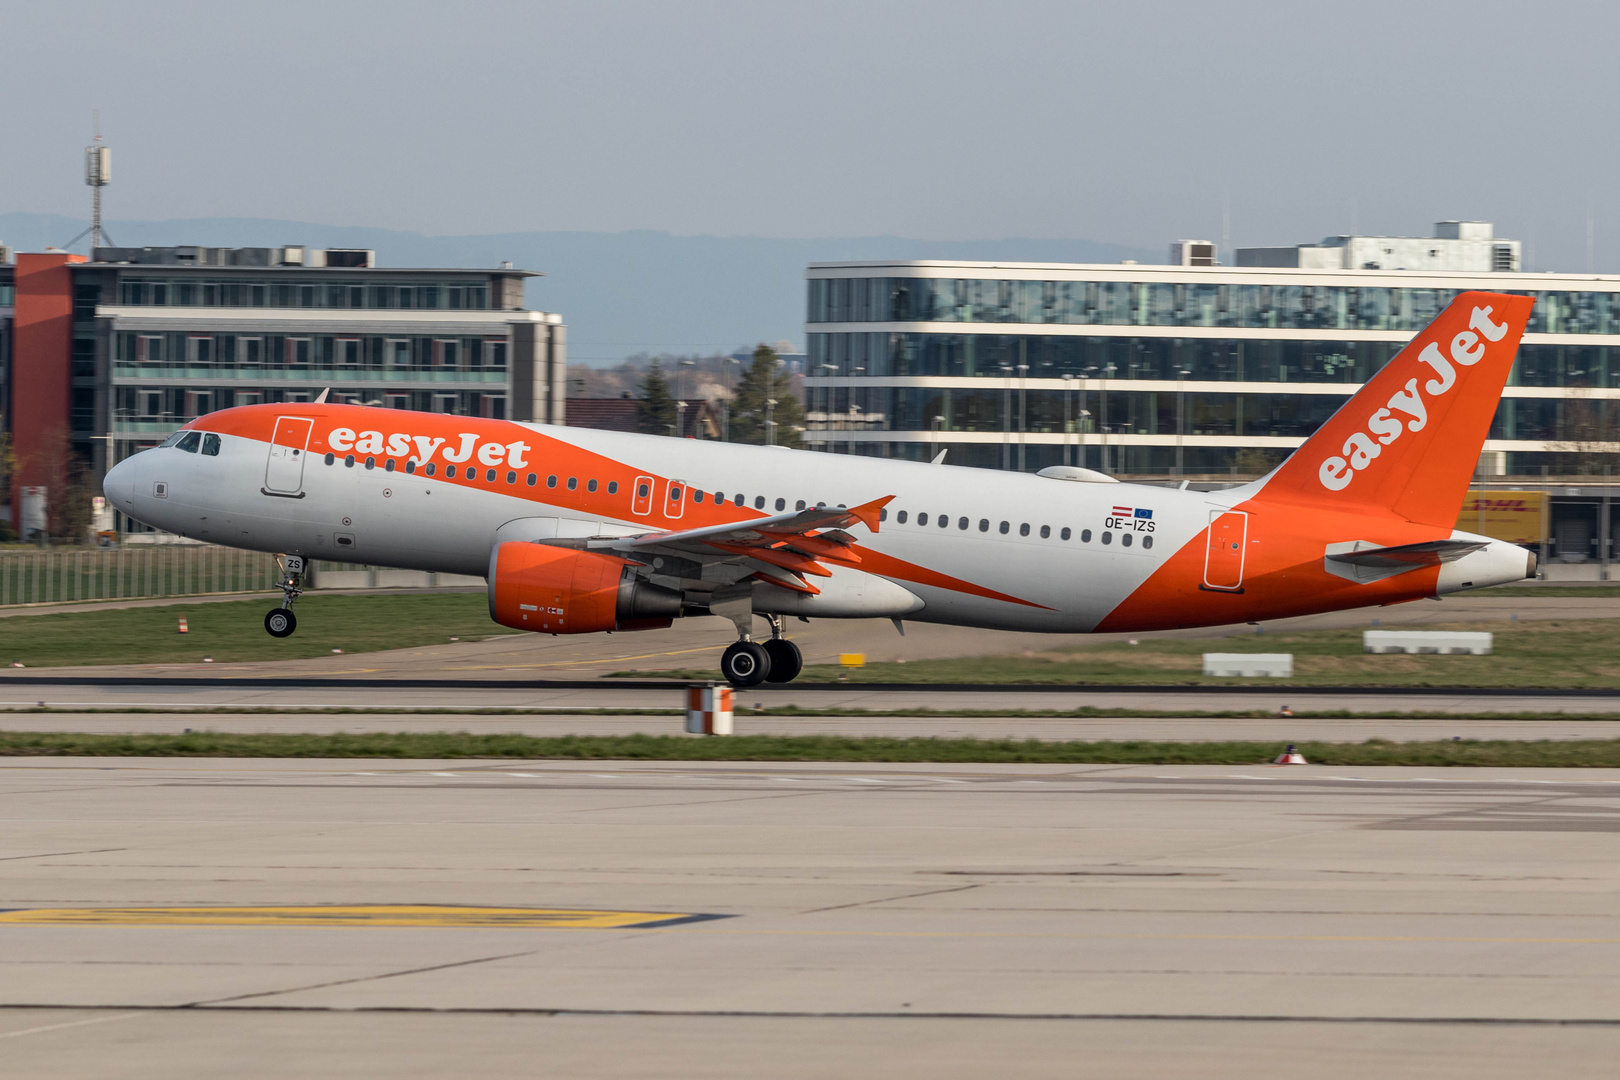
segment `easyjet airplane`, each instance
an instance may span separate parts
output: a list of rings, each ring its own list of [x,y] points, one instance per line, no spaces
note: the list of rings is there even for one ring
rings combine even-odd
[[[325,403],[265,404],[223,410],[195,419],[158,447],[116,464],[103,484],[114,505],[135,519],[188,537],[284,555],[283,603],[264,619],[271,635],[291,635],[305,560],[315,558],[487,577],[491,617],[504,626],[556,635],[667,627],[676,618],[713,614],[731,620],[739,637],[720,659],[724,676],[737,685],[790,681],[801,669],[799,649],[783,635],[783,617],[885,618],[1064,633],[1146,630],[1233,623],[1408,601],[1508,582],[1534,573],[1535,556],[1520,547],[1453,528],[1532,306],[1527,296],[1462,294],[1277,469],[1253,484],[1209,492],[1120,483],[1086,470],[1058,468],[1034,475]],[[755,615],[770,622],[769,638],[754,640]]]

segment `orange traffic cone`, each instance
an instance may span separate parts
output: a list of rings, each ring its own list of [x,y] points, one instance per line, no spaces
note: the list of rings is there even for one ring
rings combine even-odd
[[[1276,759],[1274,763],[1279,765],[1300,764],[1309,764],[1294,744],[1289,744],[1285,752]]]
[[[182,617],[178,619],[178,633],[182,634],[186,634],[189,632],[186,618]]]

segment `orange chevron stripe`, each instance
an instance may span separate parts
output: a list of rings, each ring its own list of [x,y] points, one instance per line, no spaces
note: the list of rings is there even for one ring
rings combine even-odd
[[[995,600],[1048,610],[1055,610],[1046,606],[993,590],[932,570],[886,554],[862,548],[863,568],[869,572],[882,576]]]

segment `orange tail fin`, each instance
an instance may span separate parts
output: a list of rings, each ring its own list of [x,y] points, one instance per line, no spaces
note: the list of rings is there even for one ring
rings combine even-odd
[[[1260,500],[1385,511],[1410,521],[1446,528],[1454,526],[1534,302],[1531,297],[1479,292],[1462,293],[1267,479],[1255,497]]]

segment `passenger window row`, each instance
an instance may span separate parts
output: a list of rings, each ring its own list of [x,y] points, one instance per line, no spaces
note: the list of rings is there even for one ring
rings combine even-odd
[[[447,479],[454,479],[462,474],[469,483],[479,479],[479,470],[473,466],[464,466],[459,473],[456,464],[446,464],[443,475]],[[402,471],[409,475],[415,475],[419,470],[414,460],[406,460],[401,471],[396,459],[388,458],[381,463],[386,472]],[[353,467],[358,463],[368,470],[377,468],[379,463],[375,456],[367,456],[361,461],[352,453],[343,458],[344,467]],[[484,469],[483,480],[495,484],[502,479],[500,469]],[[438,474],[437,464],[431,462],[419,469],[423,476],[433,477]],[[508,469],[504,476],[504,483],[516,486],[520,473]],[[585,481],[585,490],[594,494],[599,488],[599,481],[593,477]],[[524,483],[531,488],[540,482],[537,473],[526,473]],[[579,485],[578,477],[568,477],[566,483],[567,490],[577,490]],[[618,481],[608,481],[606,487],[607,494],[617,494],[619,487]],[[552,475],[546,478],[547,487],[556,488],[559,477]],[[328,452],[324,459],[326,465],[334,465],[337,459],[335,454]]]
[[[937,514],[932,518],[940,529],[951,527],[952,519],[949,514]],[[920,512],[915,515],[915,524],[920,527],[929,526],[931,518],[929,512]],[[972,520],[964,516],[955,519],[956,528],[960,531],[968,531],[972,526]],[[1123,531],[1119,536],[1121,547],[1132,547],[1135,534]],[[996,528],[999,535],[1010,535],[1012,527],[1011,522],[1002,519]],[[987,534],[991,528],[991,519],[981,518],[977,520],[977,531]],[[1019,523],[1017,534],[1021,537],[1030,537],[1032,529],[1030,523]],[[1062,527],[1059,531],[1059,540],[1070,541],[1074,534],[1070,527]],[[1112,545],[1115,535],[1110,531],[1103,531],[1100,536],[1100,542],[1105,545]],[[1040,525],[1038,531],[1039,538],[1050,539],[1053,529],[1048,525]],[[1080,543],[1091,543],[1093,536],[1091,529],[1082,529],[1079,535]],[[896,523],[907,524],[910,513],[904,509],[896,512]],[[1143,549],[1152,549],[1153,537],[1145,534],[1141,539]],[[880,511],[880,520],[888,520],[888,510]]]
[[[709,493],[694,488],[690,493],[691,502],[700,504],[711,498],[716,506],[724,505],[728,498],[722,490]],[[939,528],[949,528],[953,522],[949,514],[938,514],[933,517]],[[955,519],[958,531],[968,531],[972,526],[972,520],[966,516]],[[670,501],[679,501],[683,495],[680,485],[670,485],[669,494]],[[746,495],[738,493],[731,496],[732,506],[742,507],[748,504]],[[929,512],[920,512],[914,517],[917,526],[929,526]],[[1125,548],[1133,545],[1134,533],[1120,533],[1120,544]],[[977,523],[978,532],[989,533],[991,526],[990,519],[980,518]],[[1050,539],[1053,529],[1048,525],[1040,525],[1037,533],[1041,539]],[[579,489],[579,478],[567,477],[564,487],[571,492]],[[457,465],[445,465],[444,476],[448,479],[458,478]],[[1011,523],[1003,519],[996,528],[1000,535],[1010,535]],[[1070,527],[1062,527],[1058,534],[1061,541],[1070,541],[1074,535]],[[1018,528],[1019,537],[1030,537],[1032,530],[1030,523],[1021,523]],[[1090,529],[1082,529],[1079,535],[1080,543],[1090,543],[1094,537]],[[766,496],[754,496],[753,508],[764,510],[767,504]],[[1099,539],[1103,545],[1112,545],[1114,537],[1111,531],[1103,531]],[[498,470],[487,469],[484,476],[486,482],[497,483]],[[776,498],[773,505],[777,512],[786,512],[786,498]],[[585,483],[586,491],[595,493],[598,489],[598,480],[589,478]],[[895,519],[898,524],[908,524],[909,512],[901,509]],[[638,487],[637,496],[644,499],[650,496],[650,486],[643,484]],[[518,474],[508,470],[504,481],[511,486],[517,484]],[[436,463],[429,463],[421,471],[428,477],[436,475]],[[465,467],[466,480],[477,481],[477,468]],[[376,457],[366,457],[362,464],[367,470],[377,467]],[[558,475],[548,475],[545,486],[555,489],[559,481]],[[538,475],[530,472],[525,479],[527,486],[537,486]],[[608,494],[616,494],[620,485],[610,480],[605,487]],[[350,454],[344,457],[344,466],[353,467],[357,462],[356,455]],[[383,466],[387,472],[397,471],[394,459],[386,459]],[[406,461],[404,468],[405,473],[413,474],[417,471],[414,461]],[[1152,536],[1142,536],[1142,548],[1152,549]],[[795,502],[795,509],[801,511],[807,508],[807,501],[802,499]],[[325,464],[333,465],[337,459],[333,453],[325,454]],[[215,442],[213,451],[204,449],[204,453],[218,453],[217,436],[209,435]],[[888,521],[889,513],[887,508],[880,510],[880,521]]]

